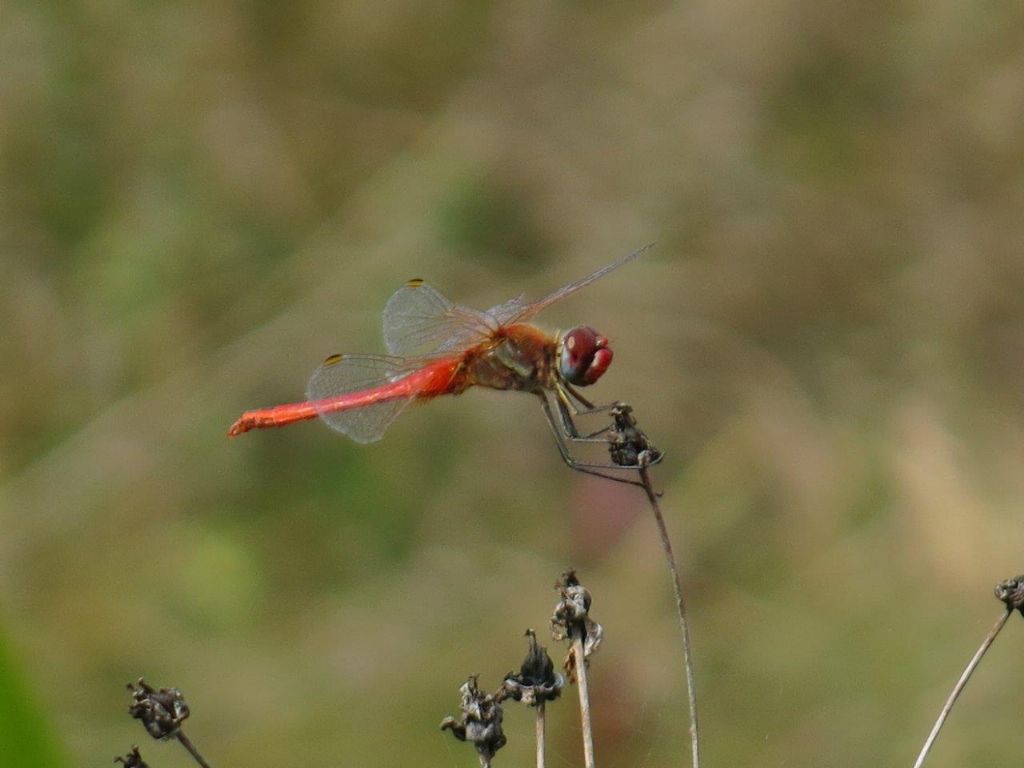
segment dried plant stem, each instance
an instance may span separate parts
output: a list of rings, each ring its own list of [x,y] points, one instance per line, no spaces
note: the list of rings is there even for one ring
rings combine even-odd
[[[536,733],[536,762],[537,768],[545,768],[545,750],[546,732],[545,709],[545,704],[542,700],[536,707],[535,731]]]
[[[943,707],[923,747],[914,764],[913,768],[920,768],[928,754],[952,708],[962,691],[966,686],[975,669],[1002,629],[1014,609],[1008,605],[1007,609],[998,619],[965,669]]]
[[[589,698],[587,668],[584,653],[583,632],[582,628],[573,628],[572,633],[572,651],[574,658],[574,665],[580,702],[581,722],[581,729],[583,741],[585,768],[595,768],[594,746]]]
[[[201,754],[180,728],[176,733],[175,736],[191,755],[196,762],[203,768],[211,768]]]
[[[692,658],[692,647],[689,634],[688,623],[680,574],[673,551],[665,521],[658,502],[658,497],[652,486],[647,465],[642,463],[639,472],[643,487],[650,503],[657,524],[663,551],[671,574],[682,641],[682,648],[687,686],[690,723],[692,766],[696,768],[700,767],[699,728],[695,675]]]

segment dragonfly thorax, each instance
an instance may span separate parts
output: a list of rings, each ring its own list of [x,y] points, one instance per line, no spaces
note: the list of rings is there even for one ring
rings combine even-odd
[[[557,376],[556,369],[557,340],[531,324],[516,324],[502,328],[485,346],[468,351],[464,360],[465,384],[504,390],[537,391],[550,388]]]

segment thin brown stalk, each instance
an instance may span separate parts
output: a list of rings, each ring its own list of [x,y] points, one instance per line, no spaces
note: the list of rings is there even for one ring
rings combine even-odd
[[[671,574],[679,624],[681,632],[683,657],[687,686],[690,723],[691,751],[693,768],[700,768],[699,729],[696,684],[687,616],[680,574],[673,551],[666,524],[658,502],[658,496],[652,485],[647,464],[641,463],[639,473],[643,487],[650,503],[657,525],[663,551]]]
[[[545,710],[545,704],[542,700],[536,707],[535,731],[536,733],[536,762],[537,768],[545,768],[545,749],[546,733]]]
[[[951,710],[979,663],[1002,629],[1014,609],[1009,605],[1006,611],[1000,616],[965,669],[943,707],[923,747],[914,764],[913,768],[921,768]]]
[[[591,715],[589,699],[587,669],[584,653],[583,632],[582,628],[572,628],[572,652],[574,656],[574,669],[576,676],[580,702],[581,722],[581,729],[583,741],[585,768],[595,768],[594,748]]]
[[[204,758],[188,737],[180,729],[176,732],[175,736],[191,755],[196,762],[203,768],[211,768]]]

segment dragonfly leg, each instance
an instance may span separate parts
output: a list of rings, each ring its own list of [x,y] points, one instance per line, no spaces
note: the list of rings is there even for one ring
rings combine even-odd
[[[609,442],[614,466],[640,469],[640,454],[645,453],[643,459],[649,467],[660,462],[662,455],[649,441],[632,416],[632,407],[620,401],[599,405],[593,404],[567,383],[561,382],[556,390],[558,407],[568,437],[575,442]],[[613,422],[587,435],[579,435],[572,416],[587,416],[599,413],[611,413]]]
[[[541,397],[542,405],[557,446],[563,460],[571,469],[618,482],[644,487],[642,482],[610,473],[617,470],[629,470],[638,469],[639,465],[635,467],[612,464],[599,464],[580,461],[571,453],[570,442],[609,442],[608,438],[599,439],[579,436],[570,414],[561,401],[556,400],[557,417],[553,410],[552,405],[546,397]],[[606,432],[613,427],[608,426],[601,432]]]
[[[624,471],[641,470],[662,460],[662,455],[647,442],[646,437],[636,426],[636,422],[632,421],[633,432],[623,432],[632,409],[624,403],[614,403],[593,411],[610,411],[614,418],[612,423],[589,435],[581,435],[572,418],[571,406],[559,397],[542,397],[541,401],[559,453],[567,466],[571,469],[628,484],[644,486],[644,482],[638,482],[614,473]],[[607,444],[612,463],[598,463],[581,461],[573,456],[569,445],[579,442]]]
[[[607,433],[614,428],[614,424],[609,424],[590,433],[580,434],[574,419],[575,416],[586,416],[611,411],[617,404],[595,406],[566,385],[566,389],[556,388],[557,399],[555,403],[561,422],[565,436],[575,442],[608,442]],[[580,401],[579,405],[574,400]]]
[[[579,396],[574,391],[558,392],[558,398],[552,400],[559,413],[564,430],[566,439],[572,442],[607,442],[612,464],[588,465],[600,467],[612,467],[627,469],[640,469],[644,466],[653,466],[661,461],[662,455],[639,427],[629,405],[618,401],[607,405],[597,406],[590,406],[588,413],[610,412],[612,416],[612,423],[588,435],[579,435],[572,415],[575,410],[571,401],[571,396]]]
[[[612,403],[596,405],[583,396],[579,391],[562,380],[557,387],[559,398],[574,415],[583,416],[613,411],[624,404],[617,401]]]

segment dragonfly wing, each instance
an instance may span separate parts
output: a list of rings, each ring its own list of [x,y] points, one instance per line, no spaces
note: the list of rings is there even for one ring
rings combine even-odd
[[[360,443],[370,443],[381,439],[388,427],[414,397],[416,393],[386,399],[352,408],[339,410],[329,408],[328,403],[345,394],[370,391],[396,382],[415,370],[415,366],[402,358],[364,355],[335,355],[328,358],[313,374],[307,386],[307,398],[316,407],[321,419],[331,427]]]
[[[487,310],[486,313],[497,325],[505,325],[520,314],[527,306],[524,293],[516,297],[493,307]]]
[[[525,321],[534,316],[545,308],[590,284],[616,269],[644,254],[653,247],[655,243],[650,243],[611,264],[604,267],[585,277],[570,283],[540,299],[524,306],[505,320],[505,323]],[[498,305],[502,307],[506,305]]]
[[[391,296],[384,310],[383,333],[386,346],[390,354],[403,356],[432,354],[463,349],[488,337],[499,326],[488,314],[453,303],[421,280],[411,280]]]

